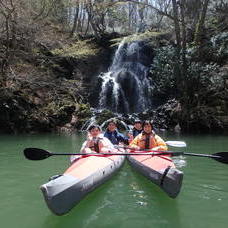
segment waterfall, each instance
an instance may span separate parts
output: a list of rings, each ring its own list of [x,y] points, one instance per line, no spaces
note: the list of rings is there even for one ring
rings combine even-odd
[[[81,131],[87,131],[89,127],[93,124],[96,124],[96,116],[95,115],[93,116],[85,122],[81,128]]]
[[[128,43],[123,40],[116,51],[111,65],[108,72],[104,73],[99,76],[102,80],[101,91],[99,97],[99,107],[102,109],[106,108],[119,113],[126,113],[141,112],[145,110],[151,106],[150,96],[151,92],[151,88],[150,83],[148,79],[149,67],[144,64],[146,56],[143,52],[143,42],[135,41]]]

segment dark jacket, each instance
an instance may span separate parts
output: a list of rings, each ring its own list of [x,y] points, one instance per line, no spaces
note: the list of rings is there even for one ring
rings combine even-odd
[[[112,144],[116,145],[120,143],[120,142],[124,142],[123,143],[128,145],[129,144],[128,141],[128,137],[125,136],[116,130],[112,132],[108,130],[106,130],[104,134],[104,137],[107,137],[112,143]]]
[[[138,130],[134,128],[133,129],[132,133],[134,138],[142,132],[142,130]]]

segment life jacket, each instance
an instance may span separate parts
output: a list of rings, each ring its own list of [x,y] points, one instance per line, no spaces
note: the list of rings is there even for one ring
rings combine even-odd
[[[137,136],[134,139],[130,144],[130,147],[134,147],[136,146],[141,148],[139,149],[150,149],[158,147],[160,148],[157,150],[167,150],[167,147],[164,141],[157,135],[152,131],[151,133],[147,134],[143,132],[141,133]]]
[[[152,132],[148,134],[144,132],[143,131],[140,135],[142,136],[139,138],[138,145],[141,149],[150,149],[157,146],[158,145],[156,141],[154,133]]]
[[[90,142],[92,145],[88,148],[90,148],[95,151],[95,152],[100,153],[101,149],[101,145],[102,147],[101,142],[101,138],[96,139],[98,140],[93,140],[93,138]]]

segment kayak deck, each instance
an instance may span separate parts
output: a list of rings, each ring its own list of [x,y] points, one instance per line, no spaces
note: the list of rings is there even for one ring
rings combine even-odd
[[[54,214],[58,215],[62,215],[66,213],[72,209],[80,200],[90,192],[110,178],[122,165],[126,156],[120,156],[116,155],[114,156],[87,156],[80,158],[76,161],[65,171],[63,175],[57,176],[57,178],[51,179],[48,183],[44,184],[40,187],[43,193],[46,202],[49,208]]]
[[[171,197],[174,198],[179,194],[181,188],[183,176],[183,172],[177,169],[176,168],[171,158],[167,156],[155,155],[129,155],[127,157],[132,167],[133,167],[142,174],[158,186]]]

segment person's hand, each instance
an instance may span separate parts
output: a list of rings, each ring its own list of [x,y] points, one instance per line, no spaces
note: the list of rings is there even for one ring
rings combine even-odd
[[[85,151],[85,154],[91,153],[95,152],[89,148],[85,148],[84,153]]]
[[[132,134],[128,134],[129,139],[128,140],[130,144],[131,140],[132,142],[134,138]]]
[[[90,133],[88,133],[87,136],[87,140],[92,140],[92,137]]]
[[[140,147],[135,145],[135,146],[130,147],[132,151],[133,150],[140,150]]]
[[[162,149],[158,146],[156,147],[155,147],[151,149],[153,151],[157,151]]]
[[[138,146],[134,148],[137,150],[138,150],[142,149]]]
[[[86,147],[92,148],[94,145],[92,141],[91,140],[87,142]]]
[[[73,155],[71,156],[70,157],[70,162],[72,163],[77,160],[82,156],[80,155]]]

